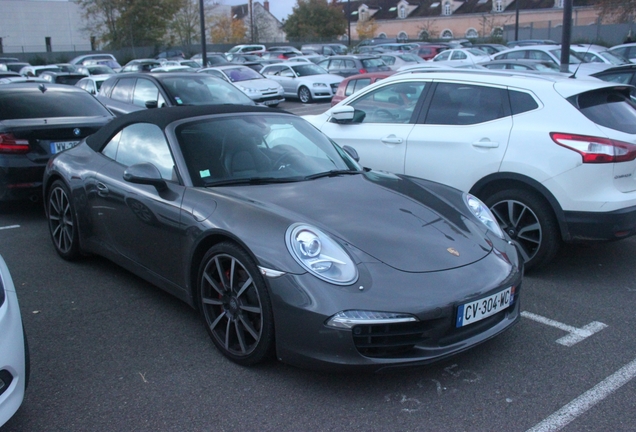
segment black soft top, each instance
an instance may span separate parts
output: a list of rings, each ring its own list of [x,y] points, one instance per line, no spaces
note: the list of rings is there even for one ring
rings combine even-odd
[[[285,111],[273,108],[256,106],[234,105],[222,105],[183,106],[147,109],[133,112],[116,118],[104,126],[94,134],[90,136],[86,139],[87,144],[95,151],[100,151],[105,144],[117,133],[126,126],[136,123],[149,123],[154,124],[163,129],[172,122],[184,119],[209,115],[238,113],[236,114],[249,113],[286,113]]]

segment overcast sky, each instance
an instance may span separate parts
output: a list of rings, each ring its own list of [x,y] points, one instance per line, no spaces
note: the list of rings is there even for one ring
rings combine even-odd
[[[270,7],[270,11],[275,17],[281,21],[286,18],[292,13],[292,9],[296,4],[296,0],[269,0]],[[219,3],[233,6],[242,4],[246,4],[249,0],[217,0]],[[263,4],[265,0],[259,0],[260,3]]]

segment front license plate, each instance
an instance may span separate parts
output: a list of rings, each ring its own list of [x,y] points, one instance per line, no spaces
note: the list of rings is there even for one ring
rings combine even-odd
[[[456,327],[462,327],[481,320],[495,314],[511,305],[514,300],[514,287],[511,287],[492,295],[479,300],[463,304],[458,307],[457,316]]]
[[[268,100],[263,102],[265,106],[266,105],[270,105],[277,104],[281,102],[280,100]]]
[[[51,154],[56,154],[68,149],[69,149],[75,146],[80,142],[78,141],[71,141],[67,142],[51,142],[50,145]]]

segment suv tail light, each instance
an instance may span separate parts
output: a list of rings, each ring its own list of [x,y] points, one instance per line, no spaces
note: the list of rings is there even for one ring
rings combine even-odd
[[[18,139],[13,136],[13,134],[7,133],[0,133],[0,153],[7,154],[23,154],[29,152],[29,141],[25,139]]]
[[[631,161],[636,159],[636,145],[629,143],[605,138],[552,132],[550,135],[554,142],[559,145],[574,151],[582,155],[583,163],[610,163]]]
[[[363,68],[361,68],[360,70],[359,68],[359,73],[362,74],[367,73],[367,70]]]

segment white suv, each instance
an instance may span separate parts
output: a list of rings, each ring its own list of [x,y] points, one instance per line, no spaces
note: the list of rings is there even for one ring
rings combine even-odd
[[[490,206],[503,228],[517,244],[526,261],[526,269],[545,264],[555,256],[562,241],[571,243],[616,240],[636,234],[636,106],[630,100],[628,86],[595,80],[489,71],[431,71],[424,73],[396,74],[355,93],[322,115],[304,117],[342,146],[348,145],[356,149],[364,166],[433,180],[477,195]]]

